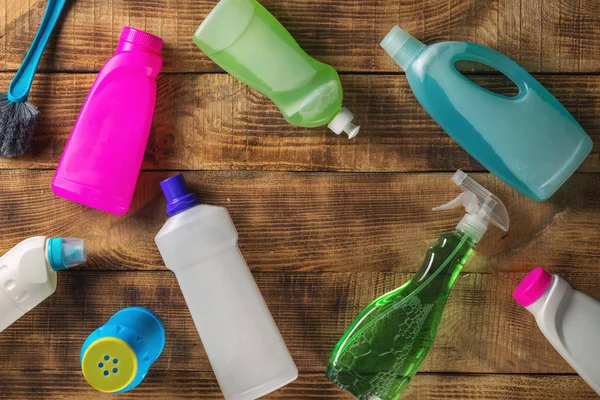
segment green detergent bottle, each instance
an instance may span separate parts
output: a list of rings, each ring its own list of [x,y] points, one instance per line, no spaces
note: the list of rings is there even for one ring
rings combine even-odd
[[[359,400],[394,400],[400,397],[403,390],[421,366],[433,342],[450,291],[462,268],[472,254],[474,245],[482,238],[490,222],[504,231],[508,231],[509,217],[503,203],[494,195],[459,169],[452,179],[464,192],[455,199],[433,210],[443,210],[462,205],[468,211],[453,232],[442,234],[437,244],[427,250],[423,265],[416,275],[401,287],[378,298],[361,312],[335,346],[327,368],[327,376],[336,385],[352,394]]]
[[[342,107],[343,93],[338,74],[334,68],[318,61],[306,54],[290,34],[273,15],[255,0],[221,0],[199,27],[193,38],[195,44],[218,65],[233,76],[270,98],[278,107],[287,121],[293,125],[310,128],[327,126],[338,135],[344,132],[351,138],[358,134],[360,128],[352,123],[354,116],[350,111]]]

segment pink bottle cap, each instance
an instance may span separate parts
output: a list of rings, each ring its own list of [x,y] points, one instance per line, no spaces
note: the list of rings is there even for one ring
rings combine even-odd
[[[120,39],[120,47],[125,42],[141,46],[151,51],[159,54],[162,48],[163,40],[159,37],[137,29],[129,27],[124,27],[121,34]]]
[[[526,276],[518,285],[513,294],[513,296],[518,303],[525,307],[529,306],[542,296],[552,282],[552,275],[541,267],[537,267]]]

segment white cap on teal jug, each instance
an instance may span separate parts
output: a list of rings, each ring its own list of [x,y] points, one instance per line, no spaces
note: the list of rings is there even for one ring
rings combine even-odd
[[[408,67],[426,46],[426,45],[408,33],[397,26],[394,26],[390,32],[386,36],[380,44],[383,49],[393,58],[400,67],[404,70]]]

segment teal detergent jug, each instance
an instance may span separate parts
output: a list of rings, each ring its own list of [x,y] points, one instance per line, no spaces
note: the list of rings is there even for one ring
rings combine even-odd
[[[547,200],[575,171],[591,151],[592,141],[579,124],[557,99],[523,68],[507,57],[487,47],[468,42],[444,42],[427,46],[397,26],[392,29],[380,44],[384,49],[405,72],[410,86],[416,97],[425,109],[455,141],[487,169],[518,191],[538,201]],[[477,62],[490,66],[508,77],[519,88],[519,93],[513,97],[496,94],[474,83],[456,69],[455,63],[462,60]]]

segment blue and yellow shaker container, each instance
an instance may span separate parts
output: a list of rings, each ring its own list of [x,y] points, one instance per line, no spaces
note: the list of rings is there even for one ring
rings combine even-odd
[[[119,311],[111,317],[107,323],[94,331],[84,342],[80,356],[80,361],[83,374],[87,382],[96,390],[107,393],[121,393],[129,391],[139,385],[145,377],[151,365],[159,356],[164,348],[165,340],[165,332],[162,322],[153,312],[141,307],[130,307]]]

